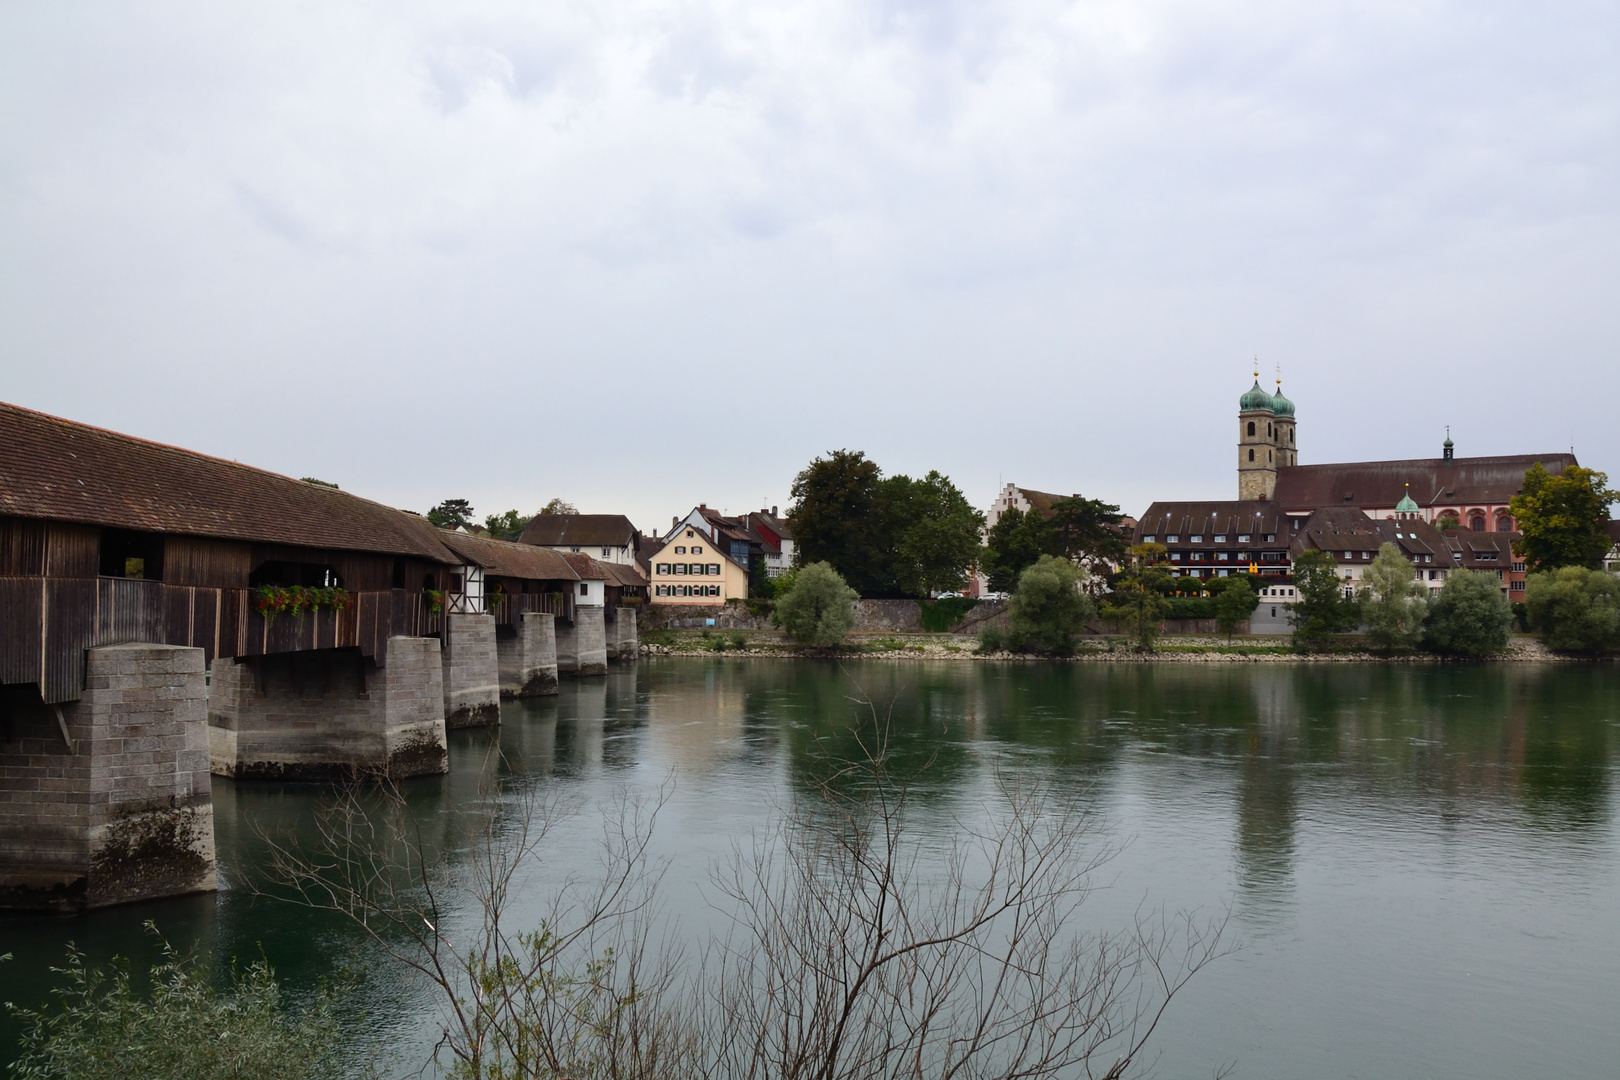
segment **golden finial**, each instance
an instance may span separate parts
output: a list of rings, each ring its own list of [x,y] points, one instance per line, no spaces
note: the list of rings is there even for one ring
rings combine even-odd
[[[1254,358],[1254,377],[1257,382],[1258,379],[1259,369],[1257,353]]]
[[[1276,366],[1276,384],[1278,387],[1280,392],[1281,381],[1280,370],[1280,362]]]

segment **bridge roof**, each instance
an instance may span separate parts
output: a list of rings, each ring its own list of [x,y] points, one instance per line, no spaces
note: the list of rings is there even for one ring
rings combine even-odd
[[[490,575],[530,580],[550,580],[575,581],[580,577],[564,554],[551,549],[464,533],[446,531],[441,535],[442,542],[471,564],[481,567]]]
[[[151,532],[409,556],[447,564],[462,561],[440,540],[440,531],[421,517],[341,491],[218,458],[0,403],[0,515],[57,520]]]

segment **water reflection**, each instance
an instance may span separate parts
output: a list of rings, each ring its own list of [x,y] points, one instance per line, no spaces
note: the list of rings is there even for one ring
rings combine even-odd
[[[413,781],[407,791],[428,850],[454,864],[473,826],[510,808],[490,795],[498,783],[551,785],[582,807],[624,786],[650,788],[678,778],[657,842],[670,861],[671,914],[694,925],[711,916],[699,890],[707,864],[776,801],[816,797],[818,779],[861,750],[853,727],[875,713],[891,722],[897,767],[919,773],[920,806],[944,823],[961,814],[996,771],[1036,768],[1087,795],[1137,837],[1122,870],[1135,892],[1119,897],[1120,911],[1143,898],[1216,904],[1235,896],[1257,922],[1286,921],[1300,966],[1238,965],[1225,995],[1189,1012],[1187,1044],[1167,1059],[1204,1064],[1225,1038],[1241,1045],[1227,1056],[1274,1063],[1243,1075],[1310,1075],[1309,1052],[1393,1019],[1389,973],[1367,957],[1413,955],[1436,946],[1430,912],[1446,913],[1445,927],[1494,926],[1447,942],[1445,957],[1478,955],[1478,967],[1516,965],[1504,979],[1533,982],[1548,965],[1583,995],[1575,1003],[1516,1000],[1578,1065],[1620,1045],[1583,1010],[1620,992],[1620,931],[1613,924],[1617,856],[1612,825],[1620,672],[1602,666],[851,664],[718,658],[616,665],[609,677],[565,682],[558,696],[505,704],[499,732],[455,732],[449,776]],[[349,958],[378,965],[369,993],[376,1030],[418,1046],[421,1006],[342,921],[256,898],[237,886],[215,897],[191,898],[64,919],[0,915],[0,952],[13,951],[6,997],[37,1002],[69,938],[98,956],[146,951],[138,925],[153,917],[175,941],[209,944],[222,965],[261,948],[301,993]],[[218,846],[227,881],[239,882],[264,856],[261,832],[307,837],[325,792],[317,786],[219,782],[215,790]],[[1287,1038],[1234,1003],[1269,996],[1276,1014],[1316,1004],[1291,1020]],[[1501,1050],[1474,1062],[1472,1075],[1512,1076],[1538,1064]],[[1562,953],[1541,944],[1500,958],[1505,935],[1538,932],[1557,926]],[[562,836],[554,858],[588,869],[588,848]],[[1408,972],[1406,983],[1440,999],[1463,992]],[[1362,1075],[1402,1075],[1366,1058]],[[1302,1047],[1303,1060],[1288,1059],[1279,1043]],[[1328,968],[1337,1005],[1323,1003]],[[1479,1003],[1476,1025],[1498,1005]]]

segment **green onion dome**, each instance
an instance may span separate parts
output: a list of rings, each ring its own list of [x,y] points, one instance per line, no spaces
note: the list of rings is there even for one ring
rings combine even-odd
[[[1295,413],[1295,406],[1293,402],[1285,397],[1281,392],[1279,383],[1278,393],[1272,396],[1272,402],[1273,410],[1279,418],[1293,418]]]
[[[1420,506],[1412,499],[1408,490],[1395,508],[1396,513],[1402,513],[1409,512],[1413,513],[1420,512]]]
[[[1240,412],[1259,411],[1274,411],[1274,405],[1272,396],[1260,387],[1256,378],[1254,386],[1240,398]]]

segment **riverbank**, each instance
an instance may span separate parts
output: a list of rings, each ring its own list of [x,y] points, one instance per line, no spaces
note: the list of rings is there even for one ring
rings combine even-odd
[[[779,632],[662,630],[656,640],[643,642],[640,652],[645,657],[701,657],[719,655],[755,657],[976,661],[1147,663],[1341,663],[1447,664],[1458,661],[1426,653],[1382,656],[1352,642],[1325,652],[1295,653],[1288,636],[1240,636],[1229,641],[1223,637],[1177,636],[1163,639],[1152,654],[1137,652],[1129,639],[1117,636],[1086,637],[1072,657],[1052,658],[1005,652],[979,652],[975,640],[952,634],[853,634],[843,647],[830,650],[797,647]],[[1498,663],[1582,663],[1588,660],[1554,653],[1533,637],[1514,637],[1506,653],[1492,659]]]

